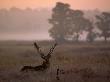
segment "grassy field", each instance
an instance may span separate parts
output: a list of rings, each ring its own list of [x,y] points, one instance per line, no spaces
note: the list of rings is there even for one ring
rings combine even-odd
[[[3,41],[1,42],[0,43],[0,82],[100,82],[110,82],[110,42],[106,43],[102,42],[88,43],[83,42],[75,43],[71,43],[59,44],[55,49],[52,55],[51,61],[51,65],[49,69],[43,72],[36,72],[38,71],[30,72],[24,72],[26,73],[20,72],[20,69],[25,65],[33,66],[40,65],[42,62],[42,60],[33,45],[33,44],[32,40],[31,42],[19,41],[21,42],[13,41]],[[46,52],[47,54],[50,48],[54,43],[55,42],[42,41],[37,43],[42,47],[42,51]],[[60,80],[57,80],[56,77],[56,69],[58,68],[64,71],[64,74],[60,73],[59,78],[60,76]]]

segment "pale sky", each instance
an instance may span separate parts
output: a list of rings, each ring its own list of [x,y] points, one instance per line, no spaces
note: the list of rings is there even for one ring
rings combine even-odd
[[[81,9],[86,10],[90,9],[94,10],[92,9],[97,9],[97,8],[101,10],[108,11],[110,11],[110,0],[0,0],[0,8],[8,8],[8,9],[14,6],[15,7],[21,8],[24,9],[28,7],[33,8],[43,8],[48,7],[46,8],[51,8],[55,6],[55,3],[60,1],[65,3],[69,3],[73,9]]]

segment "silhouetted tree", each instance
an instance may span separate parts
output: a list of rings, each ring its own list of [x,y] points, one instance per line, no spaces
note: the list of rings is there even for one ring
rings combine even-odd
[[[108,37],[109,39],[110,35],[110,13],[106,12],[103,12],[101,16],[96,16],[98,20],[99,19],[101,21],[97,22],[97,24],[98,28],[102,31],[101,36],[103,36],[106,42]]]
[[[49,19],[49,23],[53,25],[53,26],[49,31],[51,37],[56,40],[61,41],[65,41],[66,40],[65,37],[67,33],[67,29],[68,25],[67,27],[68,23],[67,25],[68,21],[67,23],[68,19],[67,20],[68,16],[68,12],[70,11],[70,7],[69,9],[70,5],[69,4],[65,4],[60,2],[57,2],[55,8],[52,9],[52,13],[53,11],[51,19]]]
[[[92,32],[90,32],[93,28],[92,24],[88,19],[84,18],[84,14],[83,11],[79,10],[72,10],[71,13],[72,20],[72,24],[70,25],[72,25],[71,30],[72,33],[70,34],[75,34],[75,38],[74,36],[73,40],[78,41],[79,39],[80,33],[85,30],[89,32],[90,33]]]
[[[89,42],[93,42],[98,35],[99,34],[92,31],[89,31],[88,35],[87,36],[87,41]]]
[[[76,41],[80,40],[79,39],[80,33],[81,32],[85,30],[90,31],[92,29],[93,29],[92,23],[88,20],[89,19],[84,18],[84,14],[83,11],[79,10],[74,10],[70,9],[70,5],[69,4],[65,4],[60,2],[57,2],[55,8],[54,7],[52,11],[53,11],[51,19],[49,19],[49,23],[53,25],[53,27],[49,30],[50,34],[51,37],[56,40],[60,41],[64,41],[68,40],[68,35],[69,36],[70,36],[69,38],[71,38]],[[72,37],[73,36],[75,37]]]

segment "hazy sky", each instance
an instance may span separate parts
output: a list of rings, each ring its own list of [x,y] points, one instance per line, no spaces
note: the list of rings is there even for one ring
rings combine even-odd
[[[0,0],[0,9],[5,8],[10,9],[8,8],[15,7],[23,9],[28,8],[34,8],[32,9],[37,8],[52,8],[57,4],[55,3],[60,1],[61,2],[68,3],[70,4],[72,9],[77,9],[88,10],[93,9],[91,10],[98,9],[99,9],[103,11],[110,11],[110,0]],[[42,34],[42,31],[40,35],[39,33],[33,34],[28,34],[24,33],[22,34],[18,33],[17,35],[13,34],[5,33],[0,33],[0,40],[3,39],[18,39],[22,38],[23,39],[28,39],[26,40],[31,39],[33,39],[37,37],[37,39],[50,39],[48,32],[48,29],[45,33],[43,32]],[[24,37],[26,36],[28,35],[28,37]],[[1,27],[0,29],[1,31]]]
[[[88,9],[86,10],[91,9],[96,9],[97,8],[101,10],[107,10],[108,11],[109,10],[110,12],[110,0],[0,0],[0,8],[9,8],[14,6],[19,8],[23,8],[23,9],[27,7],[35,8],[44,7],[42,8],[47,7],[52,8],[55,4],[55,3],[59,1],[63,2],[68,3],[70,4],[72,8],[77,9]]]

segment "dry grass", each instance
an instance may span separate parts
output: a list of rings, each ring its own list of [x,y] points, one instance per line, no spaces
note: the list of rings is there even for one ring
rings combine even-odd
[[[55,51],[52,56],[51,61],[51,66],[47,71],[43,72],[35,72],[21,73],[20,70],[24,65],[33,65],[33,66],[41,64],[42,59],[40,57],[35,48],[33,47],[32,42],[19,42],[4,44],[7,42],[2,42],[0,47],[0,82],[58,82],[99,82],[97,81],[104,82],[110,82],[110,43],[76,43],[60,44],[55,50]],[[48,51],[48,50],[51,46],[52,42],[39,42],[39,45],[43,46],[43,50],[46,54]],[[60,76],[60,81],[56,80],[56,69],[59,67],[61,71],[62,69],[64,72],[65,73],[60,73],[59,78]]]

